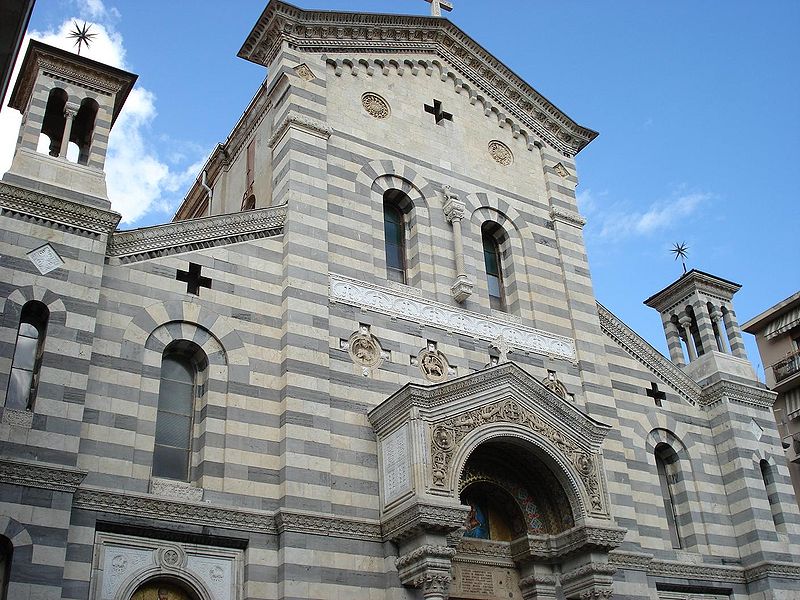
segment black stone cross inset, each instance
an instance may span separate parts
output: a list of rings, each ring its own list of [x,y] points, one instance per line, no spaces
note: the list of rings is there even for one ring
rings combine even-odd
[[[176,279],[187,283],[187,294],[199,295],[200,287],[211,288],[212,280],[207,277],[201,276],[201,265],[189,262],[189,271],[177,270]]]
[[[441,120],[446,120],[453,121],[453,115],[449,113],[442,110],[442,102],[438,100],[434,99],[432,106],[425,104],[424,108],[426,112],[435,115],[436,124],[440,124]]]
[[[662,400],[666,400],[666,394],[658,389],[658,385],[654,382],[651,382],[651,389],[646,389],[646,394],[654,399],[656,406],[662,406]]]

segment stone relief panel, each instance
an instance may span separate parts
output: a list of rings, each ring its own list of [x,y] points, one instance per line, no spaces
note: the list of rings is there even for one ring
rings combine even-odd
[[[302,79],[306,81],[311,81],[316,78],[315,74],[313,72],[307,64],[303,63],[293,68],[297,75]]]
[[[98,567],[92,572],[92,600],[116,600],[121,596],[128,597],[146,581],[167,573],[179,580],[202,582],[206,598],[217,600],[240,600],[240,589],[241,550],[237,550],[192,544],[183,544],[119,534],[97,533],[95,550],[98,555],[94,562]]]
[[[59,268],[64,264],[63,260],[54,248],[48,243],[28,253],[27,256],[39,271],[43,275],[51,272]]]
[[[331,273],[330,280],[330,300],[370,310],[416,323],[490,342],[502,340],[506,347],[569,360],[576,360],[575,340],[522,325],[498,317],[481,315],[396,290],[384,288]]]
[[[406,492],[411,490],[409,437],[408,425],[404,425],[388,436],[382,443],[382,452],[384,495],[384,502],[387,506]]]
[[[363,94],[361,99],[363,108],[373,117],[380,120],[387,119],[390,115],[390,108],[388,102],[381,96],[373,92],[368,92]]]

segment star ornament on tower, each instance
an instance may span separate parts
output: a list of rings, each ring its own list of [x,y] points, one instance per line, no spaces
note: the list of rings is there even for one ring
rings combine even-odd
[[[670,251],[672,253],[675,255],[675,260],[681,259],[684,273],[685,274],[687,273],[686,262],[685,263],[688,253],[688,247],[685,242],[679,243],[675,243]]]
[[[67,36],[75,40],[75,44],[78,48],[77,52],[79,56],[80,54],[82,46],[85,45],[87,49],[98,33],[89,33],[91,26],[84,21],[82,26],[78,26],[77,22],[73,21],[74,29]]]

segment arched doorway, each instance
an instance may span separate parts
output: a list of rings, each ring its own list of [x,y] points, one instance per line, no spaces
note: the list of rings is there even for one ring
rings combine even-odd
[[[519,549],[531,539],[553,537],[573,527],[575,522],[570,501],[553,469],[531,447],[511,438],[500,438],[488,441],[477,447],[467,459],[459,481],[459,496],[462,504],[469,507],[463,536],[456,546],[457,553],[453,559],[453,581],[450,594],[453,600],[480,600],[494,598],[522,599],[520,586]]]
[[[158,580],[147,582],[138,588],[131,598],[131,600],[196,600],[194,596],[181,586],[170,581]]]

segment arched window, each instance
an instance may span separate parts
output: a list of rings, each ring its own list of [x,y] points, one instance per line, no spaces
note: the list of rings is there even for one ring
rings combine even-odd
[[[53,88],[50,92],[48,98],[43,119],[41,133],[49,138],[48,152],[50,156],[57,157],[59,156],[66,123],[65,107],[68,100],[68,94],[64,89],[58,88]]]
[[[777,488],[772,467],[767,460],[760,460],[760,468],[762,479],[768,498],[772,519],[777,531],[783,533],[785,527],[780,508],[780,504],[777,492]]]
[[[38,386],[49,312],[48,308],[42,303],[38,301],[30,301],[22,307],[5,404],[6,407],[22,410],[32,410]]]
[[[674,450],[667,444],[662,443],[657,445],[654,451],[662,497],[672,543],[672,547],[677,549],[682,548],[682,541],[680,533],[675,497],[675,487],[679,479],[678,457]]]
[[[498,241],[500,231],[500,227],[496,224],[490,222],[486,222],[481,226],[482,240],[482,244],[490,303],[491,308],[498,310],[506,310],[505,294],[502,271],[502,260],[499,242]]]
[[[87,165],[88,163],[91,145],[97,115],[99,108],[97,101],[91,98],[84,98],[81,103],[79,109],[74,118],[71,130],[70,142],[76,144],[78,150],[77,163]]]
[[[199,374],[206,367],[205,354],[195,344],[185,341],[174,341],[166,348],[162,358],[152,473],[153,477],[161,477],[185,481],[189,479],[195,398],[198,394]]]
[[[405,220],[393,193],[404,195],[398,190],[388,190],[384,195],[383,208],[387,278],[403,284],[407,283],[405,228]]]
[[[7,600],[7,592],[12,561],[13,553],[13,546],[10,540],[4,536],[0,536],[0,600]]]

